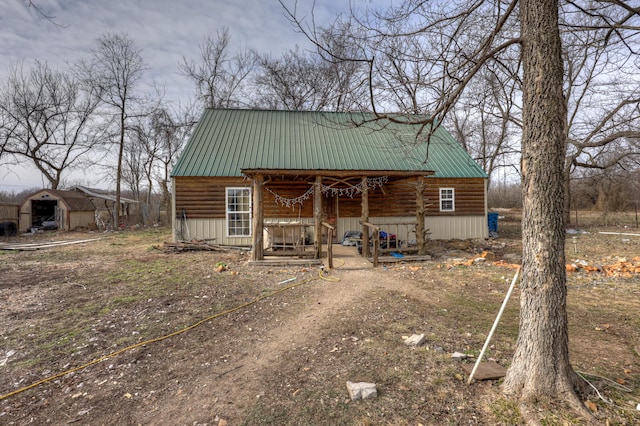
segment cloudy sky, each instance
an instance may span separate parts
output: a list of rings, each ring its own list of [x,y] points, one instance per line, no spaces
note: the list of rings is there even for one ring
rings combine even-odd
[[[309,47],[302,35],[296,33],[286,18],[278,0],[32,0],[44,13],[51,17],[55,25],[28,6],[29,0],[0,0],[0,81],[4,82],[9,68],[23,62],[27,67],[36,59],[48,63],[54,68],[60,68],[86,54],[100,35],[109,32],[126,32],[141,50],[148,69],[146,77],[149,84],[153,82],[165,87],[168,99],[177,102],[193,98],[193,86],[182,76],[177,73],[177,65],[183,57],[197,58],[198,46],[206,35],[228,27],[231,38],[233,52],[251,49],[277,56],[297,45],[303,48]],[[26,188],[43,187],[44,182],[38,172],[27,168],[1,165],[0,170],[0,190],[19,191]],[[315,0],[315,21],[327,24],[340,13],[348,12],[349,0]],[[390,1],[380,0],[351,0],[352,7],[359,10]],[[314,0],[298,0],[298,10],[309,16]],[[282,0],[293,8],[295,0]]]

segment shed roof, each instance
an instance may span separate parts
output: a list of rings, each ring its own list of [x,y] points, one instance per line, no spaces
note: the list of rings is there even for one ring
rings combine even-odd
[[[435,177],[475,177],[486,178],[486,174],[451,135],[442,126],[436,129],[427,148],[425,129],[418,137],[420,125],[397,124],[386,120],[373,120],[374,116],[368,113],[344,113],[219,109],[206,109],[172,172],[172,176],[242,176],[241,170],[306,170],[382,172],[386,171],[435,173]],[[411,120],[412,116],[406,116],[406,120]]]
[[[80,192],[74,191],[43,189],[29,196],[26,200],[34,200],[49,199],[60,200],[64,202],[70,211],[94,211],[95,207],[89,198]]]
[[[73,190],[84,194],[88,197],[92,198],[96,198],[109,201],[116,202],[116,196],[112,195],[105,191],[99,189],[89,188],[82,186],[78,185],[74,187],[73,186]],[[139,201],[132,199],[127,198],[120,196],[120,204],[138,204]]]

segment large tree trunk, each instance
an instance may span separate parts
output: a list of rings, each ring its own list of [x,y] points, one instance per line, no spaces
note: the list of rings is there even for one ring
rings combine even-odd
[[[522,159],[523,211],[522,229],[523,241],[523,260],[521,284],[521,306],[519,335],[513,361],[504,382],[504,391],[517,396],[524,402],[551,398],[569,403],[574,409],[586,413],[575,391],[578,381],[569,361],[564,242],[566,221],[564,213],[565,201],[564,176],[566,108],[563,98],[563,66],[558,25],[558,0],[524,0],[520,2],[522,49],[524,71]]]

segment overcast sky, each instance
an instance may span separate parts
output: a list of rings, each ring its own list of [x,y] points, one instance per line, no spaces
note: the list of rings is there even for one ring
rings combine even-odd
[[[207,34],[215,35],[216,31],[229,27],[233,52],[251,49],[277,56],[297,45],[303,48],[310,47],[302,35],[296,33],[284,15],[278,0],[32,0],[36,5],[54,21],[57,26],[47,20],[33,9],[26,6],[29,0],[0,0],[0,79],[4,83],[9,67],[22,62],[29,67],[35,59],[48,63],[54,68],[60,68],[86,54],[99,36],[107,32],[125,32],[137,44],[148,67],[146,75],[149,85],[153,80],[165,88],[168,100],[184,102],[193,97],[194,86],[177,73],[177,65],[183,57],[197,58],[199,45]],[[19,190],[35,187],[43,187],[44,182],[38,172],[25,168],[0,166],[0,190]],[[340,13],[348,12],[349,0],[315,0],[315,17],[321,24],[330,22]],[[390,3],[389,0],[350,0],[355,9],[371,8],[376,3]],[[309,15],[314,0],[298,0],[298,10]],[[285,4],[293,6],[296,0],[282,0]]]

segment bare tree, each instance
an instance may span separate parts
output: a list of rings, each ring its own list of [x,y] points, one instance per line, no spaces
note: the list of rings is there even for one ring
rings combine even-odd
[[[128,132],[129,134],[128,139],[130,143],[126,144],[122,161],[122,183],[124,187],[129,189],[133,198],[139,201],[143,201],[147,197],[143,197],[143,192],[149,194],[152,190],[152,186],[148,185],[149,181],[148,176],[153,163],[153,146],[148,146],[153,144],[153,140],[148,137],[141,125],[132,123]]]
[[[56,21],[56,17],[48,14],[41,6],[37,5],[34,0],[18,0],[23,3],[26,8],[34,10],[37,14],[48,21],[52,24],[59,28],[66,28],[66,25],[61,25]]]
[[[94,90],[90,87],[82,86],[79,81],[68,74],[52,70],[46,63],[36,62],[28,72],[20,65],[13,68],[0,93],[0,133],[2,140],[2,155],[8,155],[29,160],[43,175],[52,189],[57,189],[62,181],[63,174],[77,166],[84,160],[89,160],[89,154],[105,139],[104,124],[97,113],[98,99]]]
[[[583,386],[569,361],[564,240],[566,219],[564,213],[564,169],[566,149],[567,109],[563,91],[563,63],[558,0],[528,0],[501,2],[467,1],[463,9],[460,3],[434,2],[408,0],[395,10],[369,19],[352,15],[351,20],[361,23],[369,35],[356,41],[363,45],[354,61],[367,63],[370,70],[371,107],[378,117],[394,121],[393,115],[384,113],[385,104],[378,104],[376,98],[400,89],[417,92],[411,85],[396,85],[397,81],[378,77],[386,75],[381,65],[389,62],[382,59],[387,56],[427,63],[427,68],[421,70],[419,107],[429,116],[411,116],[413,123],[422,123],[427,142],[433,129],[451,113],[466,89],[492,61],[500,61],[503,55],[513,56],[515,48],[522,63],[522,153],[521,164],[523,200],[523,253],[520,327],[514,357],[503,386],[504,392],[516,396],[524,404],[550,399],[567,403],[588,421],[592,419],[577,394]],[[611,17],[600,22],[599,26],[610,29],[609,36],[623,38],[622,29],[630,27],[629,21],[639,11],[621,1],[613,0],[607,3],[609,10],[601,13],[598,4],[571,2],[563,13],[597,13]],[[295,12],[285,7],[292,21],[326,54],[331,54],[330,48],[318,36],[314,25],[298,18]],[[397,49],[398,41],[406,38],[421,40],[413,50]],[[533,411],[523,410],[528,420],[535,421]]]
[[[352,62],[329,61],[317,54],[303,52],[297,48],[277,58],[265,55],[259,57],[259,64],[254,81],[256,93],[253,97],[257,106],[272,109],[303,110],[311,111],[328,110],[335,111],[358,110],[363,108],[360,95],[366,89],[364,76]]]
[[[624,159],[618,160],[615,166],[604,168],[578,168],[573,174],[571,184],[572,206],[583,209],[596,209],[605,214],[611,211],[622,211],[627,208],[636,207],[636,203],[640,200],[638,188],[640,182],[637,178],[640,174],[640,169],[631,155]],[[619,154],[615,152],[602,152],[600,162],[614,162],[610,157],[619,158]],[[640,143],[636,140],[630,140],[628,149],[637,152],[640,148]]]
[[[304,51],[297,47],[276,58],[269,55],[257,55],[258,65],[253,81],[256,92],[253,98],[258,107],[264,107],[274,109],[305,110],[360,111],[369,109],[367,79],[368,81],[368,69],[364,63],[342,59],[354,57],[359,46],[351,41],[359,35],[357,29],[349,23],[340,22],[328,29],[320,31],[317,35],[326,44],[333,54],[323,54],[323,51]]]
[[[184,57],[179,65],[180,72],[196,85],[197,98],[205,108],[229,108],[241,106],[243,84],[253,69],[255,62],[254,55],[249,52],[233,55],[229,52],[231,39],[227,27],[221,31],[217,31],[216,36],[206,36],[200,47],[200,57],[196,60],[190,60]]]
[[[126,34],[106,33],[97,39],[95,47],[91,49],[90,59],[80,61],[78,67],[78,75],[89,85],[95,88],[102,102],[117,118],[116,122],[118,154],[117,159],[116,184],[116,205],[114,213],[114,227],[118,228],[121,203],[121,186],[123,163],[128,125],[132,119],[141,114],[140,109],[143,99],[136,93],[145,69],[145,65],[140,51]]]
[[[178,156],[196,124],[197,119],[194,113],[194,105],[188,105],[172,110],[165,110],[158,115],[156,123],[157,129],[156,133],[159,144],[159,150],[157,154],[158,163],[155,178],[160,186],[162,197],[162,202],[165,209],[169,208],[171,200],[171,192],[169,188],[170,177],[170,173],[178,158]]]
[[[631,28],[631,20],[636,12],[631,11],[613,5],[600,5],[597,9],[576,15],[567,13],[561,23],[566,30],[563,35],[566,67],[565,96],[568,105],[567,156],[564,169],[566,190],[570,190],[571,176],[580,169],[615,169],[623,165],[629,157],[640,159],[640,151],[633,149],[633,139],[640,138],[640,80],[634,64],[635,54],[640,46],[623,33]],[[567,197],[566,216],[570,221],[571,197]],[[619,22],[620,28],[615,30],[614,22]]]
[[[161,106],[148,115],[140,118],[132,125],[130,130],[132,143],[128,145],[125,154],[123,179],[137,198],[149,208],[155,190],[159,187],[162,198],[161,202],[166,209],[170,203],[170,192],[168,184],[170,180],[170,172],[196,121],[191,106],[175,111]]]
[[[488,177],[488,189],[492,188],[496,174],[501,168],[508,168],[502,173],[519,171],[521,123],[521,106],[520,102],[521,82],[519,78],[512,78],[519,73],[505,74],[488,63],[486,68],[479,73],[479,79],[469,86],[444,124],[449,126],[456,138],[485,171]]]

